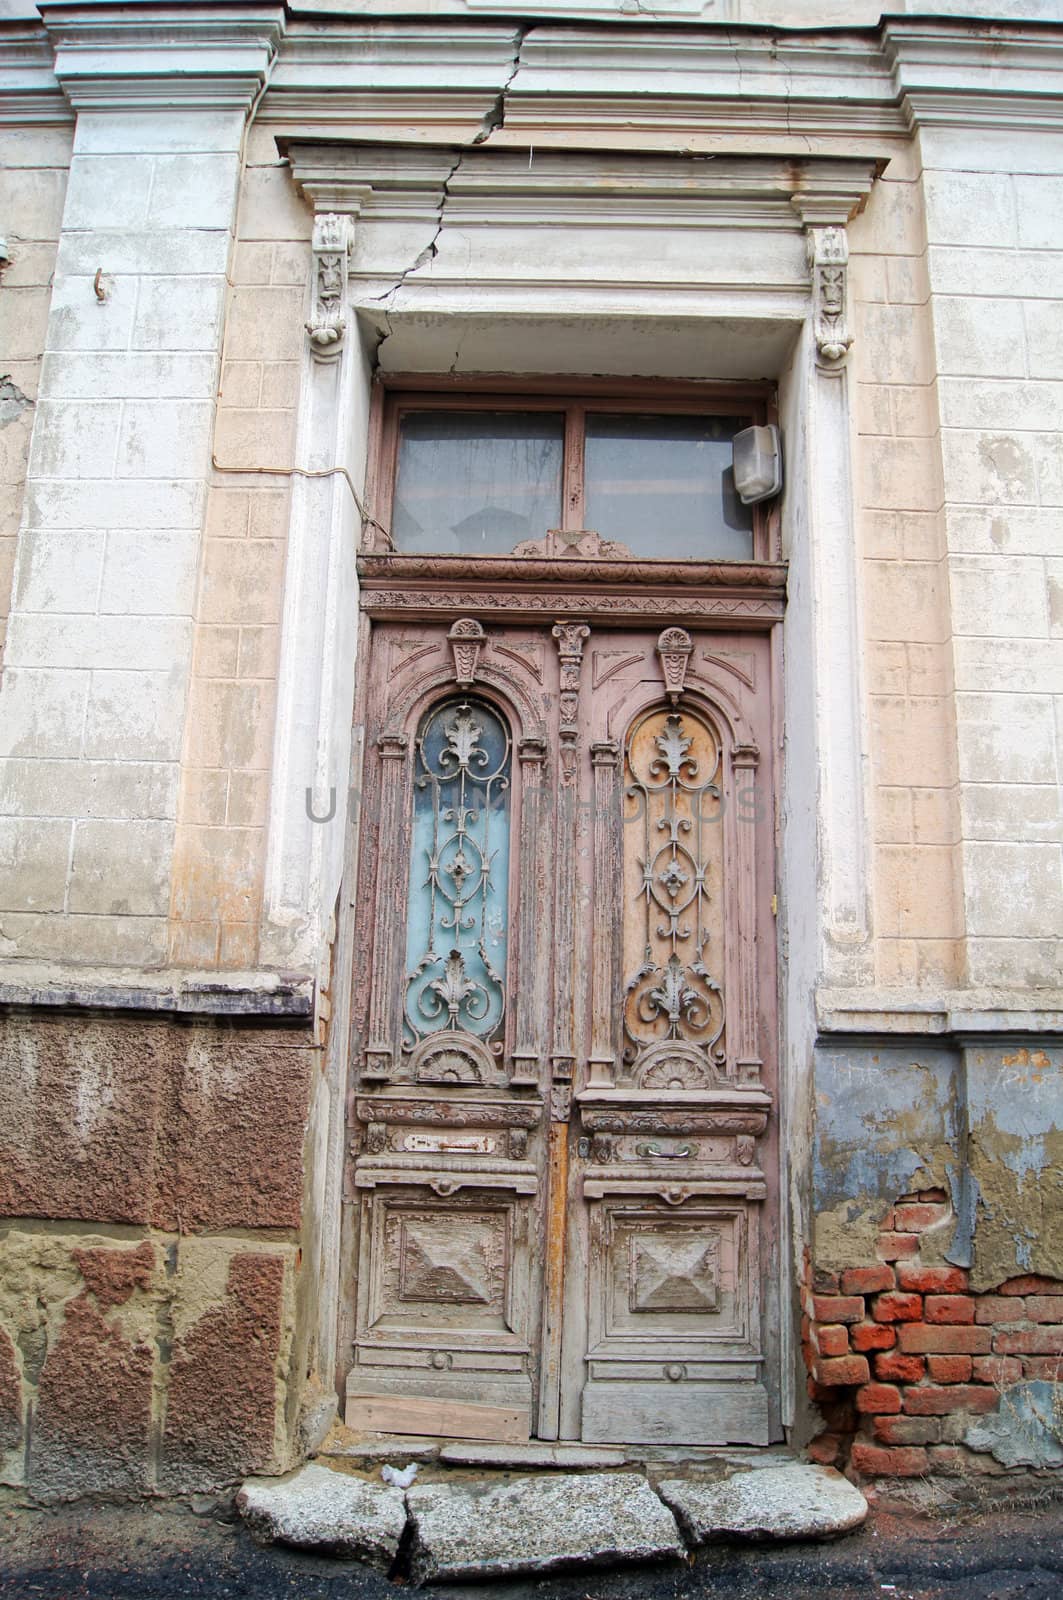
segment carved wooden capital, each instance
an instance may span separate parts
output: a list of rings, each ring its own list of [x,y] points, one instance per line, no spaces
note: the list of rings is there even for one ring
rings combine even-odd
[[[347,283],[349,256],[353,244],[354,224],[351,216],[340,213],[319,213],[315,218],[312,243],[314,296],[311,315],[305,325],[313,355],[317,361],[328,362],[337,360],[342,352],[347,326]]]
[[[746,769],[755,770],[759,763],[760,754],[758,746],[752,744],[735,745],[731,752],[732,765],[735,770]]]
[[[616,740],[594,741],[590,747],[592,763],[593,767],[615,768],[619,764],[620,750],[619,744]]]
[[[408,736],[402,731],[391,729],[385,729],[378,736],[377,745],[384,759],[400,759],[406,754],[409,743]]]

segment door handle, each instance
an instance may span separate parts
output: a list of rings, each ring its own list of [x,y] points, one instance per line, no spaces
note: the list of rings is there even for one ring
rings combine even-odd
[[[654,1143],[641,1143],[636,1146],[636,1154],[641,1157],[673,1159],[685,1159],[690,1157],[695,1153],[693,1145],[685,1144],[670,1150],[663,1149]]]

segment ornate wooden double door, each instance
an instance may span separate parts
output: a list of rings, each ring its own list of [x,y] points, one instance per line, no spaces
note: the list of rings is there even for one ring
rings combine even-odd
[[[522,626],[467,616],[435,622],[375,621],[370,641],[347,1189],[352,1291],[348,1396],[415,1396],[515,1409],[539,1438],[692,1444],[766,1443],[779,1436],[778,1271],[771,653],[769,633],[604,626],[566,618]]]

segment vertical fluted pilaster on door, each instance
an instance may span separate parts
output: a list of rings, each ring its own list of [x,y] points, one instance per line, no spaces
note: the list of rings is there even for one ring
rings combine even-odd
[[[619,1008],[619,931],[617,913],[618,889],[623,880],[622,829],[618,801],[620,748],[616,740],[593,742],[591,751],[594,785],[594,855],[591,996],[592,1020],[588,1078],[588,1087],[611,1087],[615,1081],[615,1038]]]
[[[733,780],[736,847],[736,898],[738,959],[737,1036],[735,1043],[735,1063],[739,1081],[748,1083],[759,1080],[762,1064],[759,1045],[757,963],[756,851],[759,798],[755,785],[760,753],[755,745],[735,745],[731,753]]]
[[[396,890],[396,882],[405,883],[404,864],[399,852],[409,736],[396,730],[384,730],[376,740],[380,755],[380,822],[379,826],[369,1024],[363,1079],[387,1079],[393,1074],[397,1023],[398,976],[394,962],[401,896]]]
[[[519,860],[518,959],[517,981],[512,987],[516,1015],[511,1085],[538,1086],[544,1048],[548,964],[542,938],[542,906],[549,903],[548,862],[548,820],[545,814],[543,780],[546,752],[546,739],[537,735],[521,739],[517,748],[521,771]]]
[[[575,928],[575,861],[578,790],[578,759],[580,682],[584,645],[591,631],[586,624],[559,621],[551,631],[558,648],[560,667],[558,736],[559,744],[556,829],[556,856],[555,945],[556,953],[554,1021],[551,1059],[553,1086],[551,1092],[551,1120],[567,1123],[571,1102],[571,1084],[574,1063],[573,972]]]

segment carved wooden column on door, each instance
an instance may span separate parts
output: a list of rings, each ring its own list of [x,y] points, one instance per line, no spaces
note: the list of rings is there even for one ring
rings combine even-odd
[[[362,1079],[387,1079],[392,1074],[396,1020],[395,942],[397,929],[394,907],[395,895],[391,875],[398,860],[405,795],[406,758],[410,740],[404,732],[386,728],[376,740],[381,757],[380,784],[379,872],[377,884],[368,1045]]]
[[[757,810],[756,778],[760,751],[753,745],[735,745],[731,753],[736,804],[735,831],[737,836],[736,857],[736,898],[738,961],[737,1036],[735,1058],[737,1075],[741,1082],[757,1082],[762,1065],[758,1035],[758,1001],[756,930],[756,859],[755,830]]]
[[[551,631],[558,648],[560,673],[558,736],[557,849],[555,940],[556,952],[554,1034],[551,1064],[553,1081],[550,1097],[550,1114],[552,1122],[567,1122],[571,1100],[571,1084],[574,1060],[573,1027],[573,991],[575,868],[575,830],[578,795],[578,758],[580,683],[584,645],[591,631],[586,624],[559,621]]]
[[[592,743],[594,826],[594,857],[591,995],[592,1001],[592,1029],[588,1081],[589,1088],[612,1084],[615,1072],[615,999],[618,988],[619,964],[616,888],[622,877],[622,836],[618,802],[619,744],[614,739]]]

